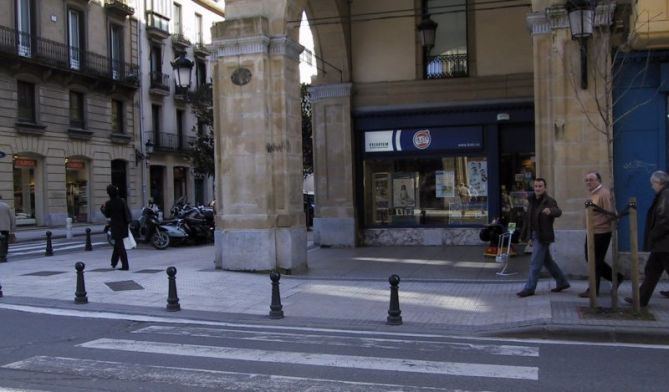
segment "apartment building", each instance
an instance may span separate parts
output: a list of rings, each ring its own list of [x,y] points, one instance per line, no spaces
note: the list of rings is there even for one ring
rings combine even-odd
[[[137,2],[137,14],[141,17],[138,53],[142,76],[139,98],[138,144],[141,148],[139,157],[142,162],[140,176],[144,194],[143,202],[153,201],[164,211],[169,211],[176,200],[183,198],[192,203],[205,204],[213,200],[213,179],[196,175],[186,154],[197,134],[209,131],[193,112],[193,104],[211,104],[211,67],[208,60],[210,52],[206,45],[211,42],[210,26],[214,23],[223,20],[224,14],[222,2],[207,0],[146,0]],[[193,64],[190,85],[186,88],[177,87],[171,62],[182,55]],[[152,147],[152,151],[146,152],[147,143]]]
[[[137,91],[140,84],[138,26],[134,8],[125,1],[115,0],[95,1],[73,0],[2,0],[0,18],[0,171],[0,195],[15,208],[18,225],[64,225],[68,216],[75,222],[89,222],[101,219],[99,207],[107,198],[105,188],[110,182],[118,185],[122,194],[135,207],[141,202],[141,189],[136,162]]]

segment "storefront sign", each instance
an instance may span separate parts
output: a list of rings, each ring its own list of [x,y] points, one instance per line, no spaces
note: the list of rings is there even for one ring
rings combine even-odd
[[[479,150],[483,148],[483,131],[481,126],[464,126],[462,127],[446,127],[399,130],[371,131],[365,132],[365,152],[370,153],[382,152],[419,151],[432,152],[449,150],[453,151],[472,150]]]
[[[14,167],[19,168],[32,168],[36,167],[36,161],[31,159],[24,159],[18,158],[14,160]]]
[[[80,170],[85,168],[85,163],[82,161],[76,161],[68,160],[66,163],[66,167],[67,169]]]

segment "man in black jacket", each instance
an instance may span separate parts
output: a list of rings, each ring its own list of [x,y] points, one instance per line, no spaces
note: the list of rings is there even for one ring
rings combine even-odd
[[[639,289],[640,299],[640,304],[643,308],[647,306],[657,284],[663,271],[669,272],[669,174],[663,171],[656,171],[651,175],[650,180],[651,186],[656,195],[651,206],[647,212],[644,237],[644,250],[650,252],[644,271],[644,280]],[[625,301],[632,304],[632,298],[626,297]]]
[[[111,236],[114,240],[114,248],[111,259],[111,267],[115,269],[120,257],[122,265],[120,270],[129,270],[127,254],[122,240],[128,236],[128,226],[130,222],[130,214],[127,206],[123,199],[119,196],[118,188],[111,184],[107,186],[107,193],[110,198],[101,208],[102,213],[110,220],[110,224]]]
[[[571,286],[563,273],[550,254],[550,245],[555,239],[553,225],[555,218],[560,217],[563,213],[553,198],[546,194],[546,181],[542,178],[535,178],[534,183],[534,195],[528,198],[529,204],[524,220],[521,235],[521,241],[532,240],[532,253],[528,280],[523,289],[516,294],[521,298],[534,295],[541,269],[544,265],[556,281],[556,287],[550,291],[555,292],[561,292]]]

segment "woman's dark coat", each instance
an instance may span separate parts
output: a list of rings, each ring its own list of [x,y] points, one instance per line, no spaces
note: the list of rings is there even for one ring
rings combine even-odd
[[[656,194],[652,204],[647,213],[645,228],[644,245],[644,250],[654,252],[669,252],[669,187],[666,186]]]
[[[126,203],[119,197],[114,197],[107,201],[101,210],[106,217],[110,219],[110,227],[112,239],[121,240],[128,236],[128,226],[130,222],[130,215]]]

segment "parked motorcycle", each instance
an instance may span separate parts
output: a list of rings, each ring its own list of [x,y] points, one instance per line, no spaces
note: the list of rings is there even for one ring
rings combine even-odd
[[[162,250],[167,248],[170,244],[172,238],[176,238],[180,239],[187,236],[184,230],[179,230],[168,225],[162,224],[159,219],[159,211],[154,205],[150,205],[143,208],[139,219],[132,221],[129,225],[129,229],[136,241],[146,243],[150,243],[157,249]],[[107,234],[108,242],[113,245],[114,241],[107,225],[104,230]]]
[[[193,207],[180,198],[171,209],[171,213],[177,219],[177,226],[181,227],[187,233],[190,240],[201,243],[212,242],[214,237],[214,208],[201,206]]]

